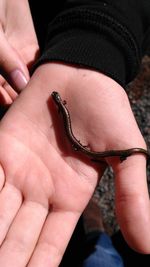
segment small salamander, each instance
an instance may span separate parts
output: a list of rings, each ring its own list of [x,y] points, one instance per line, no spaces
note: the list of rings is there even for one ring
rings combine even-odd
[[[70,114],[66,106],[66,101],[63,101],[61,98],[60,94],[57,92],[53,91],[52,94],[51,94],[54,101],[57,106],[63,117],[63,121],[66,134],[72,146],[75,151],[81,151],[93,160],[98,161],[105,161],[105,158],[110,157],[119,157],[121,162],[125,160],[126,160],[126,158],[134,154],[139,153],[145,154],[148,159],[150,158],[150,155],[148,151],[142,148],[133,148],[122,150],[111,150],[99,152],[93,151],[91,150],[87,147],[81,144],[79,140],[75,137],[72,130]]]

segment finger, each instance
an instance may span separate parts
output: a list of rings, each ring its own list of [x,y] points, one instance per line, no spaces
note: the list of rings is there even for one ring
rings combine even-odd
[[[0,105],[8,105],[12,104],[12,100],[10,96],[4,88],[0,86]]]
[[[15,90],[11,87],[5,79],[0,75],[0,104],[3,105],[8,105],[12,104],[12,102],[16,99],[18,95]]]
[[[32,257],[28,266],[29,267],[40,267],[42,266],[47,267],[51,266],[52,267],[58,267],[63,255],[69,241],[76,224],[79,218],[80,214],[71,212],[63,211],[52,211],[52,213],[48,216],[47,220],[43,229],[36,249]]]
[[[150,221],[150,210],[149,197],[147,185],[146,170],[146,160],[144,155],[137,154],[139,155],[134,155],[130,157],[126,160],[120,164],[121,163],[114,164],[113,168],[114,168],[116,179],[115,178],[116,192],[116,212],[119,224],[125,238],[131,247],[136,250],[143,253],[150,253],[150,227],[149,229]]]
[[[1,245],[7,233],[10,226],[20,207],[22,202],[22,198],[21,194],[13,185],[6,183],[0,194],[0,245]]]
[[[11,266],[22,267],[26,266],[28,261],[32,254],[42,228],[42,227],[47,215],[47,209],[41,205],[37,203],[31,202],[24,202],[19,211],[4,241],[0,250],[0,266],[10,267]]]
[[[15,90],[20,91],[26,86],[29,79],[29,75],[28,70],[25,64],[19,55],[11,46],[6,39],[2,30],[0,32],[0,66],[1,72],[2,74],[5,78],[11,85]]]
[[[8,83],[1,74],[0,76],[0,104],[3,105],[10,105],[16,98],[18,94],[17,93]]]
[[[9,95],[10,96],[12,100],[14,100],[18,94],[16,92],[8,83],[3,77],[4,76],[0,75],[0,84],[5,90]]]

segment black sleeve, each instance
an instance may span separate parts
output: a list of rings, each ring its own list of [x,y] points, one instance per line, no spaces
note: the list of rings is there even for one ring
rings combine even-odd
[[[73,64],[97,70],[111,77],[123,86],[133,80],[139,70],[140,62],[147,44],[147,38],[150,27],[150,1],[146,0],[97,0],[66,0],[64,5],[49,23],[46,42],[44,50],[39,60],[36,65],[37,66],[47,61],[61,61],[69,64]]]

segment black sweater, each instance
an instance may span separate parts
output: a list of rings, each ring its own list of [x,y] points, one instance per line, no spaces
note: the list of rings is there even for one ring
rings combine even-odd
[[[31,8],[40,45],[43,49],[43,41],[46,42],[40,58],[35,67],[47,61],[59,61],[77,65],[97,70],[111,77],[123,86],[134,79],[138,71],[142,57],[149,44],[150,26],[150,0],[144,0],[69,0],[63,1],[53,0],[42,0],[42,6],[40,2],[30,0]],[[38,4],[40,8],[40,12],[38,14]],[[45,33],[47,27],[47,37]]]

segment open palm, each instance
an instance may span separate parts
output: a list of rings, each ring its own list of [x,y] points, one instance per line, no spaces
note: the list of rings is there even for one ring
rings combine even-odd
[[[73,129],[75,135],[83,144],[87,145],[93,150],[100,151],[114,149],[125,149],[133,147],[146,147],[135,121],[126,95],[122,88],[109,78],[99,73],[87,70],[75,68],[59,64],[51,64],[40,67],[33,76],[27,88],[20,95],[2,120],[0,127],[0,183],[1,187],[0,198],[0,217],[1,223],[0,240],[1,244],[0,253],[0,265],[7,267],[13,266],[20,267],[41,267],[58,266],[60,262],[74,228],[80,216],[91,197],[99,179],[102,175],[106,164],[94,162],[72,149],[64,133],[61,117],[50,96],[50,92],[54,89],[60,91],[62,97],[67,101],[68,109],[70,110]],[[140,251],[149,252],[149,228],[143,227],[150,221],[148,192],[147,191],[145,167],[146,161],[144,155],[135,155],[120,164],[119,158],[107,158],[107,163],[111,165],[116,175],[116,213],[122,230],[129,244]],[[141,235],[145,237],[144,242],[141,242]],[[140,221],[137,220],[140,212]]]
[[[38,240],[38,244],[31,260],[31,266],[48,266],[48,261],[51,266],[58,266],[65,248],[68,242],[74,228],[81,214],[93,193],[98,179],[98,172],[91,167],[85,166],[80,161],[72,166],[67,161],[53,146],[41,132],[29,121],[22,116],[22,120],[19,116],[18,128],[19,132],[12,129],[9,123],[9,129],[3,129],[3,121],[0,133],[0,159],[1,165],[0,182],[1,186],[0,201],[0,218],[1,223],[0,242],[2,245],[0,252],[0,262],[2,266],[18,266],[26,266]],[[21,119],[23,126],[19,125]],[[17,129],[17,120],[15,126]]]

